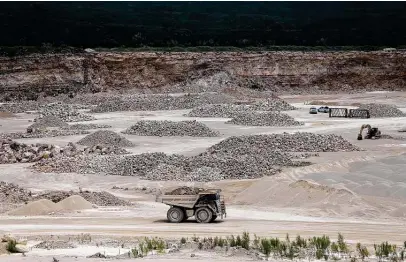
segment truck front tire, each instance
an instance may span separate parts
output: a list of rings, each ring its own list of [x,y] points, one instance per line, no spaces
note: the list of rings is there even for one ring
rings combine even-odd
[[[172,207],[168,210],[167,215],[167,219],[172,223],[179,223],[183,221],[184,221],[185,215],[184,211],[181,208],[177,207]]]
[[[213,215],[212,211],[208,208],[206,207],[202,207],[196,210],[196,212],[195,217],[197,222],[200,223],[209,223],[212,221]]]

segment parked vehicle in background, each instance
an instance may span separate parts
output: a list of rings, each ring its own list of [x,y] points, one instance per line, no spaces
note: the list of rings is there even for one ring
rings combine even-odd
[[[318,111],[316,107],[311,107],[309,111],[310,114],[317,114]]]
[[[327,113],[329,112],[329,107],[327,106],[323,106],[319,108],[318,111],[318,112]]]

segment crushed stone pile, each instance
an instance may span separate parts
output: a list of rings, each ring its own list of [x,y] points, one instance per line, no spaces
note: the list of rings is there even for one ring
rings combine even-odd
[[[121,199],[105,191],[98,192],[84,191],[77,192],[71,191],[50,191],[48,192],[37,195],[35,199],[47,199],[55,203],[61,202],[63,200],[76,195],[81,197],[85,200],[93,204],[100,206],[128,206],[132,204],[127,201]]]
[[[164,120],[165,121],[147,120],[141,120],[123,132],[123,133],[128,134],[146,136],[183,136],[206,137],[214,137],[219,136],[219,133],[212,130],[204,124],[194,120],[192,121],[179,121],[179,122]]]
[[[259,101],[253,104],[252,106],[254,110],[263,111],[282,111],[297,110],[297,108],[291,105],[285,101],[279,98],[275,97],[268,99],[265,101]]]
[[[192,187],[183,186],[178,188],[177,188],[171,191],[165,193],[165,195],[193,195],[197,194],[205,189],[202,188]]]
[[[68,241],[60,240],[46,240],[48,241],[44,241],[34,246],[33,247],[33,248],[42,249],[52,250],[53,249],[70,249],[77,248],[77,246],[75,244]]]
[[[190,94],[178,96],[170,95],[146,95],[115,97],[100,103],[94,108],[91,111],[95,113],[120,111],[147,111],[170,110],[189,109],[201,105],[207,104],[230,103],[235,100],[230,96],[222,94],[217,94],[207,93],[205,94]]]
[[[303,125],[303,122],[296,121],[290,116],[284,113],[276,112],[243,112],[241,113],[237,113],[231,120],[226,122],[232,124],[250,126],[296,126]]]
[[[134,144],[125,138],[116,133],[112,131],[106,130],[99,130],[83,138],[77,142],[78,144],[86,146],[98,146],[98,145],[106,147],[106,146],[125,147],[130,147],[134,146]]]
[[[34,101],[20,101],[17,103],[4,103],[0,104],[0,111],[4,112],[17,113],[23,113],[29,111],[36,111],[40,108],[40,104],[38,102]]]
[[[42,118],[38,118],[34,120],[36,122],[27,128],[33,130],[33,131],[38,130],[46,129],[50,127],[62,128],[66,128],[69,126],[66,122],[62,120],[58,117],[51,115],[49,115]]]
[[[15,184],[2,181],[0,181],[0,203],[24,203],[30,200],[32,195],[31,191],[26,190]]]
[[[299,132],[292,134],[285,133],[281,134],[259,135],[238,136],[234,136],[226,139],[208,149],[204,154],[210,155],[217,154],[228,154],[232,152],[235,154],[247,154],[243,152],[255,150],[266,150],[288,152],[334,152],[343,151],[347,152],[354,151],[361,151],[359,147],[353,145],[342,137],[334,134],[318,134],[303,132]]]
[[[84,130],[73,130],[65,129],[67,130],[45,129],[47,130],[43,130],[31,133],[22,132],[4,133],[0,133],[0,139],[12,139],[33,138],[40,138],[51,137],[68,136],[81,135],[90,134],[91,132]]]
[[[247,179],[273,175],[281,171],[282,167],[291,166],[307,166],[311,162],[299,160],[314,156],[316,152],[357,151],[361,149],[353,145],[339,136],[333,135],[321,135],[309,133],[302,133],[288,134],[283,134],[243,136],[229,138],[209,148],[200,155],[189,157],[174,154],[170,155],[162,153],[146,153],[137,155],[121,156],[100,156],[78,162],[69,168],[75,169],[71,172],[88,173],[96,173],[126,176],[136,176],[141,179],[163,181],[161,180],[190,181],[203,182],[227,179]],[[61,168],[60,163],[53,165],[53,170]]]
[[[77,130],[81,130],[98,129],[110,128],[113,126],[102,124],[72,124],[67,127],[67,129],[73,130],[71,129]]]
[[[51,103],[44,105],[41,106],[39,110],[40,116],[40,118],[43,118],[47,116],[54,116],[66,122],[90,121],[95,119],[94,117],[90,115],[84,114],[78,111],[78,107],[74,105],[70,104],[65,104],[61,102],[54,102],[56,103]]]
[[[214,104],[210,105],[205,105],[193,108],[189,113],[184,116],[193,117],[215,117],[230,118],[234,117],[239,113],[247,112],[252,111],[252,110],[253,109],[246,105],[223,104]]]
[[[358,109],[365,109],[369,110],[370,116],[371,117],[377,118],[392,117],[405,117],[406,115],[405,113],[404,113],[396,107],[392,105],[380,104],[376,104],[373,103],[369,104],[361,104]]]

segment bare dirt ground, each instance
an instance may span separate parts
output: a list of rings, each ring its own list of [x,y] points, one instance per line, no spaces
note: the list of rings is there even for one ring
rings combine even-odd
[[[137,146],[128,149],[132,153],[155,152],[176,153],[192,155],[202,152],[208,147],[231,135],[276,133],[302,131],[337,134],[367,150],[358,152],[323,153],[310,159],[315,165],[298,168],[290,168],[275,176],[258,179],[209,182],[206,186],[222,188],[226,197],[227,218],[212,224],[197,224],[192,219],[182,224],[170,224],[165,221],[167,206],[154,202],[154,195],[139,192],[142,187],[163,189],[182,184],[192,186],[200,183],[143,181],[135,177],[105,176],[86,174],[51,174],[37,173],[27,168],[29,164],[10,164],[0,165],[0,181],[12,182],[36,192],[47,190],[76,190],[80,188],[92,190],[104,190],[133,202],[135,207],[103,207],[62,215],[36,216],[23,217],[0,215],[0,232],[28,238],[31,242],[49,235],[64,237],[87,233],[97,238],[116,239],[126,241],[143,236],[157,236],[169,239],[198,236],[227,236],[241,233],[246,230],[259,236],[277,236],[294,235],[310,236],[326,234],[335,239],[338,232],[342,233],[349,243],[362,242],[369,245],[388,240],[398,245],[406,241],[406,178],[404,171],[406,164],[406,141],[389,139],[356,141],[356,137],[361,125],[366,123],[379,127],[383,134],[402,135],[396,131],[406,126],[406,118],[339,119],[329,118],[327,114],[310,115],[305,101],[324,101],[344,105],[355,103],[381,102],[396,105],[405,112],[406,92],[374,92],[354,95],[286,96],[282,98],[301,109],[287,112],[297,120],[305,122],[304,126],[283,128],[279,127],[250,127],[224,124],[229,119],[219,118],[192,118],[183,116],[188,110],[142,112],[121,112],[92,114],[98,119],[87,123],[107,124],[113,126],[110,130],[120,132],[140,119],[163,120],[181,120],[196,119],[203,122],[212,129],[220,132],[223,136],[212,138],[173,137],[145,137],[124,135]],[[0,257],[0,261],[49,261],[52,256],[59,257],[63,261],[84,261],[86,256],[102,251],[116,255],[129,251],[126,249],[82,246],[74,251],[32,249],[26,257],[14,256]],[[180,253],[149,257],[155,261],[183,261],[187,260],[216,261],[230,261],[234,258],[212,253],[200,253],[190,250],[184,254]],[[24,131],[35,115],[17,113],[16,117],[0,119],[2,132]],[[79,141],[85,135],[34,139],[21,139],[24,143],[45,142],[60,145]],[[128,190],[112,189],[114,185]],[[190,257],[191,252],[197,253],[195,257]]]

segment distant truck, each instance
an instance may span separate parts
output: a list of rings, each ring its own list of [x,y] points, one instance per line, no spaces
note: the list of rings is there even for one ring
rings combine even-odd
[[[220,193],[221,189],[206,189],[193,194],[164,194],[157,196],[156,201],[170,206],[170,207],[167,213],[167,219],[173,223],[180,223],[186,221],[190,217],[194,216],[198,223],[210,223],[220,217],[226,217],[226,210],[225,203]]]

